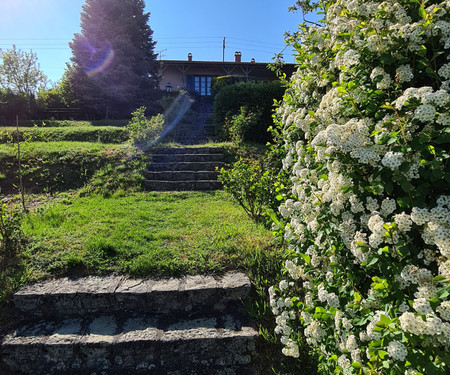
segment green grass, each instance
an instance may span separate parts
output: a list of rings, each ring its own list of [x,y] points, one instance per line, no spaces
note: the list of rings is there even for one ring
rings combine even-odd
[[[128,148],[129,146],[113,144],[106,144],[94,142],[74,142],[65,141],[61,142],[34,142],[24,143],[19,146],[25,158],[30,158],[41,157],[51,155],[58,155],[88,152],[95,152],[104,151],[109,149]],[[13,144],[0,144],[0,159],[3,157],[15,157],[17,150],[17,146]]]
[[[32,128],[22,127],[19,128],[20,142],[25,140],[35,142],[43,141],[46,142],[71,141],[88,142],[115,143],[123,143],[129,139],[129,133],[127,129],[122,127],[106,126],[72,126],[70,127],[30,127]],[[16,138],[17,131],[15,127],[0,127],[0,143],[13,142]]]
[[[92,126],[111,126],[122,127],[128,124],[129,120],[107,120],[85,121],[61,120],[27,120],[23,121],[19,121],[19,126],[24,127],[30,127],[37,126],[41,127],[45,126],[50,127],[69,127]]]
[[[86,184],[94,174],[110,163],[114,168],[119,164],[130,164],[131,156],[135,154],[137,150],[129,145],[106,144],[82,142],[32,142],[21,145],[21,159],[24,189],[27,193],[56,192],[79,188]],[[3,176],[0,180],[0,189],[3,194],[11,194],[18,191],[14,186],[18,184],[18,164],[16,156],[17,150],[13,145],[2,144],[0,148],[0,166]]]
[[[174,276],[188,274],[220,273],[230,269],[241,269],[252,263],[256,253],[263,251],[273,251],[273,238],[270,232],[250,221],[240,207],[230,201],[229,196],[225,192],[205,193],[186,192],[182,193],[136,193],[126,196],[114,196],[107,198],[96,195],[74,199],[67,199],[42,207],[23,222],[24,233],[33,240],[25,255],[31,280],[51,275],[58,276],[70,274],[104,274],[114,272],[146,277]]]

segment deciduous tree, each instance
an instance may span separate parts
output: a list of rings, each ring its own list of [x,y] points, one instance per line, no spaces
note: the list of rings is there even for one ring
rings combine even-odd
[[[13,48],[5,52],[0,52],[1,63],[0,64],[0,86],[5,90],[9,90],[16,95],[22,95],[27,97],[29,104],[40,86],[45,85],[47,78],[41,70],[37,60],[37,55],[31,51],[27,52],[17,49],[13,44]]]

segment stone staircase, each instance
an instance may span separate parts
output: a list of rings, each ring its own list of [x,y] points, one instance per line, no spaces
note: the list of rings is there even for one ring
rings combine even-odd
[[[31,285],[16,293],[14,301],[18,314],[22,314],[23,322],[0,338],[0,375],[22,374],[116,375],[122,374],[195,375],[218,374],[228,375],[255,374],[252,363],[257,347],[258,333],[247,323],[242,311],[242,300],[246,299],[250,290],[250,283],[247,277],[240,273],[228,273],[221,277],[191,276],[175,279],[159,280],[129,279],[119,276],[75,278],[67,278]]]
[[[178,147],[176,148],[156,148],[151,151],[151,157],[152,161],[148,166],[144,174],[145,179],[144,184],[144,188],[149,191],[207,191],[221,189],[223,184],[217,179],[218,172],[215,168],[224,166],[224,149],[215,147]]]

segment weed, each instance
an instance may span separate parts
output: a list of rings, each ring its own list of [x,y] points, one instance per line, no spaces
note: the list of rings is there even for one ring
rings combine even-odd
[[[0,207],[0,303],[9,297],[16,288],[24,270],[21,258],[21,253],[26,243],[24,234],[21,227],[22,215],[22,211],[16,206],[9,207],[3,202]]]

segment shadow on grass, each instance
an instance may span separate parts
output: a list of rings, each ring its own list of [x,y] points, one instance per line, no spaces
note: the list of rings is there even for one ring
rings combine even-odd
[[[246,310],[253,321],[257,324],[261,338],[258,350],[258,357],[254,360],[257,364],[257,373],[263,375],[275,374],[284,375],[313,375],[317,374],[317,362],[310,356],[308,346],[305,341],[300,348],[300,358],[287,357],[282,354],[283,345],[280,341],[274,330],[276,325],[274,316],[270,305],[268,289],[279,282],[283,278],[284,252],[279,249],[267,250],[256,249],[253,258],[249,259],[245,265],[248,274],[253,285],[252,291],[248,300],[244,302]]]

